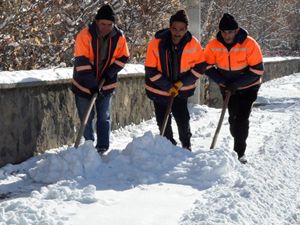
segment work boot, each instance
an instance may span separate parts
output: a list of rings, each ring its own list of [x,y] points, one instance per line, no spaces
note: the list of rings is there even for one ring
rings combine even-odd
[[[101,157],[108,149],[99,147],[96,147],[98,153]]]
[[[182,143],[182,148],[187,149],[185,150],[191,151],[191,145],[190,141],[185,142],[187,143]]]
[[[247,162],[247,160],[245,155],[242,156],[237,159],[241,162],[239,163],[246,164]]]
[[[189,151],[193,151],[191,150],[191,146],[183,146],[181,147]]]

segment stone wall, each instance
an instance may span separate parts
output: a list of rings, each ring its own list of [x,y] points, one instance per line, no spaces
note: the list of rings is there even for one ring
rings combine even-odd
[[[115,94],[113,97],[112,106],[112,129],[116,129],[128,125],[132,123],[137,124],[143,121],[151,118],[154,114],[154,108],[152,103],[147,97],[145,93],[144,84],[144,74],[137,74],[128,76],[122,76],[119,80],[119,84]]]
[[[28,158],[37,153],[43,152],[45,148],[56,147],[60,145],[69,144],[72,142],[74,134],[74,127],[77,123],[75,105],[74,107],[73,96],[66,84],[55,84],[49,85],[23,87],[18,87],[10,89],[0,89],[0,131],[1,129],[0,138],[1,142],[0,151],[0,166],[8,163],[18,163]]]
[[[65,145],[71,145],[75,142],[76,130],[80,127],[74,100],[74,96],[70,89],[70,79],[53,82],[45,82],[41,81],[11,85],[0,85],[0,144],[0,166],[10,163],[18,163],[23,161],[38,153],[41,153],[47,149],[53,148]],[[144,90],[144,74],[120,75],[117,91],[113,97],[112,118],[112,128],[115,129],[133,123],[139,123],[144,119],[150,119],[153,115],[153,106],[146,96]]]

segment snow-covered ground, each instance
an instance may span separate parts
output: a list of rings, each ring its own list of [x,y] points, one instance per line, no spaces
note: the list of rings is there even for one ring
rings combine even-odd
[[[67,146],[51,150],[47,153],[33,158],[19,165],[8,165],[0,169],[0,224],[79,225],[85,224],[94,225],[208,225],[224,224],[241,225],[287,225],[300,224],[300,131],[300,73],[264,83],[251,116],[250,132],[247,152],[249,163],[245,165],[240,164],[232,148],[233,141],[230,135],[226,116],[215,150],[208,150],[218,121],[220,110],[198,105],[191,106],[192,153],[174,146],[168,141],[158,135],[158,130],[154,119],[113,131],[111,142],[111,151],[101,159],[96,153],[92,143],[88,142],[76,149]],[[177,126],[173,123],[175,132]]]

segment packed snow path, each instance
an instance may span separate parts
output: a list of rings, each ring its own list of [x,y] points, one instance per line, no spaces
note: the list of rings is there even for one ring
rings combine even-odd
[[[190,107],[191,114],[192,142],[192,153],[175,146],[160,136],[154,119],[114,131],[112,135],[112,150],[102,158],[97,155],[92,143],[87,142],[77,150],[71,147],[63,147],[59,149],[53,149],[47,153],[33,158],[19,165],[8,165],[0,169],[0,224],[55,224],[60,225],[64,224],[139,225],[171,225],[175,224],[190,225],[214,225],[218,224],[251,225],[291,225],[300,223],[300,83],[300,73],[264,83],[251,116],[247,153],[249,163],[241,166],[232,150],[233,141],[229,133],[227,114],[215,150],[210,151],[209,146],[219,118],[220,110],[197,105]],[[178,137],[176,125],[172,128]]]

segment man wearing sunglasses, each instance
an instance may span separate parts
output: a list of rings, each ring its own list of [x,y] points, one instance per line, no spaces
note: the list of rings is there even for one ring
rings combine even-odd
[[[262,80],[262,76],[264,71],[262,54],[259,45],[252,37],[248,36],[247,31],[239,27],[237,22],[233,16],[225,12],[219,24],[219,31],[216,37],[208,43],[204,52],[205,54],[206,61],[209,65],[206,75],[219,85],[223,99],[226,93],[230,93],[231,95],[228,105],[230,130],[231,134],[234,139],[234,151],[237,152],[239,161],[243,164],[247,162],[245,155],[246,145],[246,140],[248,136],[249,124],[249,118],[253,102],[256,100],[258,91]]]

